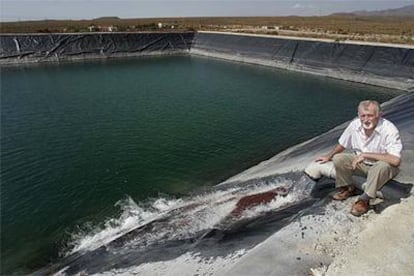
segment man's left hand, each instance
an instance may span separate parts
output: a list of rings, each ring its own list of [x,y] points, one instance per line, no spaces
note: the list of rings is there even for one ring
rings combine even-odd
[[[364,156],[363,158],[362,154],[360,154],[356,156],[352,162],[352,169],[355,170],[358,164],[364,161]]]

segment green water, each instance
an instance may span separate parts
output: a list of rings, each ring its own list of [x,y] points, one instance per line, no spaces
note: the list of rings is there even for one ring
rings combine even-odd
[[[114,204],[128,195],[137,202],[161,196],[180,197],[202,187],[213,185],[271,156],[284,149],[322,133],[354,116],[357,102],[368,97],[383,102],[395,96],[397,92],[369,86],[242,64],[182,56],[40,66],[1,69],[1,247],[2,275],[14,272],[25,273],[54,260],[70,235],[85,224],[96,225],[116,215],[117,209]]]

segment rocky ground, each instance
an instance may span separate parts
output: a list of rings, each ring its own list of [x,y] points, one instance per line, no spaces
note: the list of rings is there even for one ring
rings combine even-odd
[[[414,197],[412,196],[406,199],[403,199],[401,203],[390,206],[379,214],[371,211],[360,218],[353,218],[354,222],[345,229],[342,230],[342,234],[337,236],[332,236],[326,235],[322,237],[319,244],[320,248],[329,252],[334,257],[332,263],[327,267],[320,267],[316,269],[312,269],[315,275],[407,275],[411,275],[414,271],[414,231],[413,227],[414,223]],[[350,200],[346,204],[350,206],[354,201]]]

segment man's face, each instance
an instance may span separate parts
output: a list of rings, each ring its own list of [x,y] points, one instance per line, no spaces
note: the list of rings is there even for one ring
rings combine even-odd
[[[371,104],[366,107],[360,107],[358,111],[358,115],[364,129],[367,130],[373,130],[377,126],[380,116],[380,115],[377,108],[374,104]]]

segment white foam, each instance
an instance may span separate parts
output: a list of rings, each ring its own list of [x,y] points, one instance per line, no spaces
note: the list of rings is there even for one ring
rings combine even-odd
[[[253,217],[299,200],[303,199],[305,187],[294,187],[291,180],[276,180],[269,183],[261,183],[248,187],[236,187],[195,196],[184,199],[174,199],[158,198],[150,204],[145,204],[145,208],[136,203],[130,197],[115,204],[123,211],[118,218],[109,219],[100,227],[89,227],[90,230],[74,233],[68,247],[72,249],[66,255],[81,251],[91,251],[116,239],[134,229],[160,219],[168,217],[168,222],[154,224],[150,231],[144,231],[136,235],[133,239],[125,241],[125,246],[141,247],[162,240],[178,240],[191,238],[199,233],[216,227],[227,218],[236,205],[239,199],[247,195],[265,192],[281,186],[291,190],[287,196],[278,196],[268,204],[260,205],[250,209],[244,210],[241,217]]]
[[[271,211],[298,201],[298,195],[293,195],[289,194],[285,196],[277,196],[270,202],[266,204],[262,204],[251,208],[243,212],[243,217],[244,217],[248,218],[257,216],[258,214],[265,213]]]
[[[94,228],[90,227],[85,227],[89,230],[81,230],[71,235],[71,241],[69,242],[67,247],[72,249],[63,255],[68,255],[80,251],[90,251],[110,242],[111,241],[133,229],[149,222],[162,216],[162,214],[175,207],[181,204],[181,200],[172,200],[160,199],[154,202],[153,207],[155,209],[145,209],[137,205],[132,198],[128,197],[124,200],[119,201],[114,205],[120,207],[122,212],[119,218],[112,218],[105,222],[102,228],[98,226]]]

